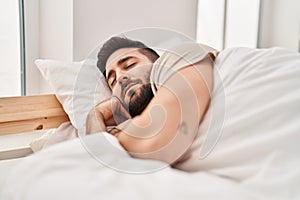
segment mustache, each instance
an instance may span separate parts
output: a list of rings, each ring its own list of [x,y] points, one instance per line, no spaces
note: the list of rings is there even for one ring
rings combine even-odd
[[[127,91],[127,89],[128,89],[132,86],[136,84],[142,83],[141,80],[137,79],[136,80],[132,80],[128,79],[125,83],[121,85],[121,95],[124,99]]]
[[[119,97],[114,95],[112,96],[117,99],[118,99],[119,105],[123,108],[123,112],[127,112],[131,117],[134,117],[141,114],[150,102],[154,96],[152,92],[151,85],[150,83],[149,83],[141,85],[139,88],[136,88],[132,95],[131,95],[128,103],[124,103],[126,102]],[[126,88],[126,86],[130,86],[130,83],[139,83],[139,81],[130,81],[130,82],[123,87]],[[121,121],[119,121],[120,123],[128,119],[123,117]],[[124,116],[122,115],[116,115],[119,116]]]

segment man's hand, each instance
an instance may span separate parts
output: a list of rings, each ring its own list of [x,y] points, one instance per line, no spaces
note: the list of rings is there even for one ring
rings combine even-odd
[[[129,119],[131,119],[131,117],[129,113],[128,108],[124,108],[124,107],[118,98],[114,97],[111,98],[112,111],[113,115],[112,117],[115,123],[115,125],[117,125]]]
[[[107,131],[107,126],[114,126],[121,123],[126,120],[131,118],[130,114],[127,111],[122,105],[120,101],[117,98],[113,97],[110,99],[100,103],[93,108],[89,113],[87,117],[86,126],[87,134],[89,134],[98,132],[103,131]]]
[[[106,131],[106,125],[102,114],[98,112],[97,111],[95,106],[89,113],[86,120],[86,134],[90,134],[103,131]]]

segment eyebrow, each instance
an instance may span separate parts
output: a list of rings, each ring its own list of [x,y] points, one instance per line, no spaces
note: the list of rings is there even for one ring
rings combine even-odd
[[[126,56],[128,57],[121,58],[117,63],[117,65],[121,65],[127,61],[133,58],[136,58],[133,56]],[[111,69],[108,73],[107,78],[107,80],[109,80],[111,75],[113,74],[113,72]]]
[[[135,58],[132,56],[128,56],[124,58],[122,58],[118,61],[117,65],[122,65],[122,64],[130,59]]]

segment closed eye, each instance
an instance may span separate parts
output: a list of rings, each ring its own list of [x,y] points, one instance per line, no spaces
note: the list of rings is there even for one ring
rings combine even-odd
[[[133,66],[137,63],[133,63],[129,65],[124,69],[129,69],[133,67],[135,67]]]

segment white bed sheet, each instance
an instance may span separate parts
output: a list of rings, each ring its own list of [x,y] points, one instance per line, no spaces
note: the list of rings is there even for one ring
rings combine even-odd
[[[10,173],[5,186],[0,189],[1,199],[20,199],[24,200],[45,199],[122,199],[218,199],[253,199],[255,196],[233,181],[204,172],[191,174],[167,167],[154,173],[134,174],[130,174],[116,171],[108,167],[104,166],[86,151],[79,138],[70,141],[50,147],[24,160],[20,164],[14,171]],[[108,151],[107,141],[105,136],[110,137],[109,135],[100,133],[88,136],[84,139],[85,144],[89,143],[90,149],[96,155],[105,159],[114,166],[118,166],[123,169],[130,168],[136,171],[143,169],[151,169],[162,164],[156,161],[134,159],[130,157],[122,151],[112,154]]]
[[[17,159],[1,160],[0,161],[0,187],[1,189],[4,185],[5,179],[6,178],[8,173],[18,164],[20,163],[23,158],[19,158]]]
[[[5,178],[9,172],[11,170],[20,162],[21,162],[23,158],[22,157],[31,153],[32,153],[30,146],[31,141],[35,139],[40,138],[45,132],[49,132],[49,130],[37,130],[39,131],[34,131],[30,132],[14,134],[5,135],[0,137],[0,188],[2,188],[3,184]]]

